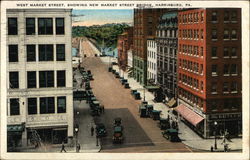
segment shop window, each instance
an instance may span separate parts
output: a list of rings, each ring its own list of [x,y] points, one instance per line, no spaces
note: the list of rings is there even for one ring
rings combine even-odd
[[[9,45],[8,47],[9,53],[8,57],[9,55],[8,59],[9,57],[9,62],[18,62],[18,45]]]
[[[57,44],[56,47],[56,57],[57,61],[65,61],[65,44]]]
[[[17,18],[8,18],[8,35],[17,35],[18,33],[18,27]]]
[[[51,18],[38,18],[38,31],[39,35],[52,35],[53,33],[53,19]]]
[[[10,101],[10,115],[20,115],[20,107],[19,104],[20,106],[19,102],[19,98],[11,98]]]
[[[65,30],[64,27],[65,29],[64,24],[64,18],[56,18],[56,34],[59,35],[63,35],[65,32]]]
[[[27,74],[27,83],[28,81],[27,87],[30,88],[36,88],[36,71],[28,71]]]
[[[34,35],[35,33],[35,18],[26,18],[26,35]]]
[[[55,106],[54,97],[41,97],[40,100],[40,114],[44,114],[55,113]]]
[[[57,112],[60,113],[66,113],[66,97],[64,96],[62,97],[57,97]]]
[[[19,73],[17,72],[9,72],[9,88],[13,89],[18,88],[19,88]]]
[[[53,45],[39,45],[39,61],[53,61]]]
[[[54,71],[39,71],[39,86],[40,88],[47,87],[54,87]]]
[[[37,98],[28,98],[28,113],[29,115],[33,114],[37,114]]]
[[[36,61],[36,46],[34,45],[27,45],[26,48],[27,58],[27,62]]]
[[[57,71],[57,87],[65,87],[66,80],[65,71]]]

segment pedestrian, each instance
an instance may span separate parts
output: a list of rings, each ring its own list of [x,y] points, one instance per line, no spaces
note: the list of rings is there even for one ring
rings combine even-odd
[[[211,146],[210,151],[213,152],[213,146]]]
[[[94,128],[95,127],[91,126],[91,136],[95,135],[94,134]]]
[[[64,142],[62,142],[61,152],[60,150],[61,153],[63,151],[66,152]]]
[[[80,144],[78,142],[76,149],[77,147],[77,152],[81,151],[80,150]]]
[[[227,152],[228,150],[228,145],[226,144],[224,144],[224,152]]]

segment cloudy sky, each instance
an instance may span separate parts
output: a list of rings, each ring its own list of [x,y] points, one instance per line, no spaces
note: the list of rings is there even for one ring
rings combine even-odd
[[[133,10],[104,10],[98,9],[100,10],[73,10],[73,15],[75,15],[78,17],[73,17],[73,26],[83,26],[100,25],[108,23],[120,23],[124,22],[127,23],[132,23],[133,21]]]

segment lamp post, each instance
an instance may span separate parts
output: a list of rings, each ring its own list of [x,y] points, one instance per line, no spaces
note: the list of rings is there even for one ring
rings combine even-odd
[[[217,127],[217,122],[215,120],[214,125],[214,134],[215,140],[214,145],[214,149],[217,149],[217,141],[216,137],[217,139],[216,135]]]
[[[78,131],[79,131],[78,127],[75,127],[76,140],[76,153],[77,151],[78,139]]]

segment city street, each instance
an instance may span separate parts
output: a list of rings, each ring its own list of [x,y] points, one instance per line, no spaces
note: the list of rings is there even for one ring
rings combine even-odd
[[[105,124],[108,133],[107,137],[101,139],[102,147],[101,152],[193,152],[182,143],[173,143],[167,140],[162,136],[161,131],[157,126],[157,121],[155,121],[150,118],[140,118],[138,114],[138,106],[141,101],[139,100],[134,100],[130,93],[130,89],[125,89],[121,84],[118,79],[115,78],[112,73],[108,72],[108,66],[102,63],[99,57],[88,57],[84,58],[83,65],[86,69],[86,70],[90,69],[94,77],[94,81],[91,81],[91,85],[93,89],[93,91],[100,103],[104,105],[105,109],[105,113],[99,117],[95,118],[95,123],[101,122]],[[113,128],[113,120],[117,117],[122,117],[122,124],[124,127],[124,136],[125,138],[122,144],[112,144]]]

